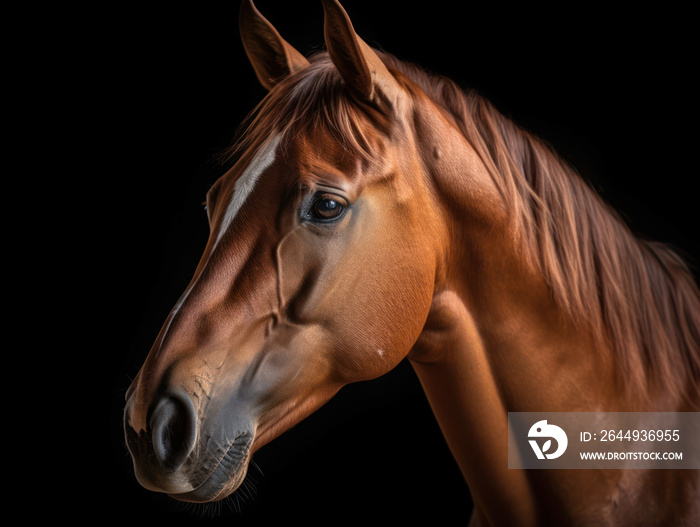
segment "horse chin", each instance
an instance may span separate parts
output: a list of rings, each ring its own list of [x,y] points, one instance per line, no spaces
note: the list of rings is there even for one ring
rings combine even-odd
[[[225,498],[237,490],[244,480],[246,475],[251,457],[250,450],[252,439],[246,438],[242,440],[236,439],[213,469],[207,468],[211,472],[202,483],[197,486],[194,490],[183,493],[168,494],[171,498],[181,501],[197,503],[204,503],[217,501]],[[200,472],[206,470],[201,467]]]

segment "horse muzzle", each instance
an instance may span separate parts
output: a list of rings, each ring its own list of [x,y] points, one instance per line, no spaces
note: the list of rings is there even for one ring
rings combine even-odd
[[[215,430],[209,430],[199,417],[191,398],[182,391],[169,391],[155,400],[148,411],[145,430],[135,431],[130,421],[131,400],[127,402],[124,417],[124,425],[126,444],[132,456],[136,478],[142,486],[152,491],[166,493],[172,497],[183,501],[204,502],[220,499],[234,491],[245,478],[254,433],[247,428],[236,431],[228,427],[219,427]]]

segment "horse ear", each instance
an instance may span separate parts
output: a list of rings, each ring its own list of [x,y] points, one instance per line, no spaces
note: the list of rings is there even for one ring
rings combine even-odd
[[[283,39],[271,23],[260,13],[251,0],[244,0],[241,5],[239,19],[239,28],[245,50],[260,82],[267,90],[271,90],[277,83],[288,75],[304,68],[309,65],[309,61],[291,45]]]
[[[346,83],[356,94],[367,100],[383,99],[391,105],[397,96],[399,89],[397,82],[379,57],[356,33],[347,13],[337,0],[323,0],[323,4],[325,16],[324,31],[326,45],[331,59]]]

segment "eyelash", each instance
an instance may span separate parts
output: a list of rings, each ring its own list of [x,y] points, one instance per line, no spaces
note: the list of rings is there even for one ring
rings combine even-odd
[[[309,221],[315,223],[332,223],[341,219],[344,215],[348,208],[347,200],[335,194],[327,192],[317,192],[305,201],[302,217],[305,221]],[[338,207],[338,211],[334,216],[320,217],[324,213],[317,208],[324,201],[334,204],[332,208]],[[334,213],[332,209],[326,212]]]

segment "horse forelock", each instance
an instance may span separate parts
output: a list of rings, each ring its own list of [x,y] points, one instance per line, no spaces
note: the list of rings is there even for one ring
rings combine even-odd
[[[318,53],[310,58],[310,66],[289,76],[272,89],[248,116],[239,129],[235,143],[221,153],[220,160],[227,165],[250,151],[256,151],[269,137],[278,136],[280,141],[279,151],[283,156],[294,139],[305,137],[325,137],[339,145],[347,154],[365,163],[371,163],[376,153],[376,132],[386,133],[389,126],[387,118],[376,109],[359,101],[348,89],[327,53]]]

